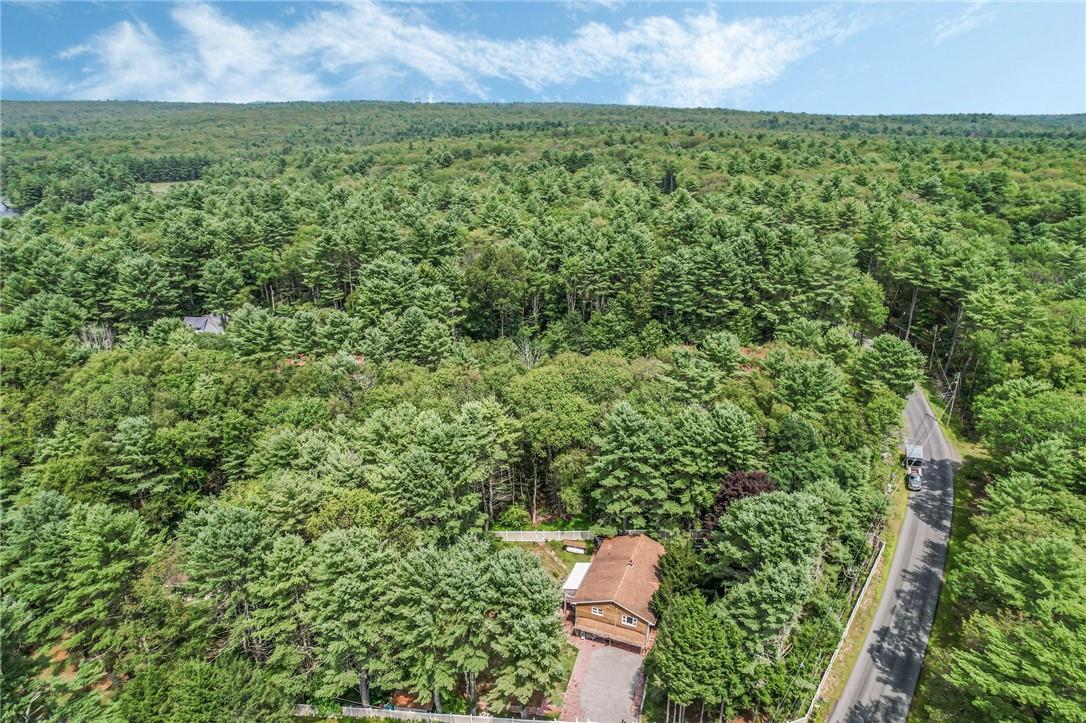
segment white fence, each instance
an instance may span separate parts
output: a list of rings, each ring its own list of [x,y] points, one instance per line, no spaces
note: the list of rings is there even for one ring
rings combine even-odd
[[[492,533],[504,541],[511,542],[585,541],[593,540],[596,534],[590,530],[574,530],[558,531],[536,530],[513,531],[503,530],[493,530]],[[649,534],[658,539],[664,539],[679,534],[687,534],[696,542],[702,539],[705,531],[695,530],[688,532],[633,530],[622,530],[617,534],[624,535]]]
[[[500,718],[483,715],[469,715],[442,713],[433,713],[425,711],[375,708],[369,707],[343,706],[338,714],[339,717],[391,720],[430,721],[442,723],[524,723],[525,719]],[[300,704],[294,707],[293,715],[297,717],[321,717],[316,706]],[[561,721],[554,721],[551,723],[572,723]],[[576,723],[590,723],[588,720]]]
[[[885,546],[885,542],[879,539],[879,549],[869,569],[864,585],[855,601],[851,612],[846,623],[839,642],[827,664],[815,692],[811,702],[804,716],[789,723],[808,723],[816,705],[819,701],[832,668],[844,644],[853,622],[876,571],[878,569]]]
[[[590,530],[568,531],[527,530],[529,531],[493,531],[494,534],[504,541],[509,542],[537,542],[560,541],[585,541],[594,539],[594,535]]]

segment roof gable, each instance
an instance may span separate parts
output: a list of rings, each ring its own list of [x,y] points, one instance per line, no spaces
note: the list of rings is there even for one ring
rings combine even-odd
[[[217,334],[223,332],[223,318],[212,314],[198,316],[186,316],[183,320],[184,324],[195,331],[201,333],[210,333]]]

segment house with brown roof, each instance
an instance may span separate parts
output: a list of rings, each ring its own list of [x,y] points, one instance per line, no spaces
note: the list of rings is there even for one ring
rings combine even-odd
[[[643,652],[649,647],[657,620],[650,608],[651,599],[659,586],[658,563],[664,552],[663,546],[645,535],[630,535],[610,538],[602,542],[588,569],[572,597],[571,603],[574,609],[573,631],[584,637],[597,637],[634,646]]]

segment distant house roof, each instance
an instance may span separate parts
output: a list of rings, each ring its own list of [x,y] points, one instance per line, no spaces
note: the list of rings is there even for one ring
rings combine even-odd
[[[659,585],[657,574],[659,560],[664,554],[664,547],[645,535],[630,535],[609,538],[601,544],[572,602],[576,604],[594,602],[613,602],[651,624],[656,624],[656,618],[649,606],[652,598]]]
[[[574,564],[573,568],[570,572],[563,585],[563,591],[568,594],[575,592],[579,589],[591,565],[591,562],[580,562]]]
[[[212,314],[208,314],[201,316],[188,316],[184,317],[184,324],[198,333],[207,333],[218,334],[223,332],[223,318]]]

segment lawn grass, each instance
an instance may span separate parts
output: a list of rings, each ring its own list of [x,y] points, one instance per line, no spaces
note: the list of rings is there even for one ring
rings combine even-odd
[[[563,645],[559,660],[562,667],[562,675],[548,696],[549,701],[560,709],[564,706],[564,696],[569,684],[579,652],[578,648],[567,640]]]
[[[545,543],[565,566],[565,570],[567,575],[575,563],[582,562],[590,562],[592,558],[593,543],[590,541],[585,541],[579,544],[583,545],[586,550],[586,554],[582,554],[570,552],[565,549],[566,545],[573,544],[578,544],[564,541],[554,541]]]
[[[874,577],[863,598],[858,602],[859,608],[851,627],[846,634],[842,648],[830,672],[819,703],[815,706],[811,720],[818,721],[830,712],[842,694],[863,647],[863,643],[869,631],[883,594],[907,508],[908,493],[903,484],[898,484],[890,500],[883,537],[885,547]]]
[[[576,562],[591,562],[591,554],[582,555],[569,552],[564,549],[568,542],[556,541],[541,543],[513,542],[504,543],[525,549],[538,557],[545,570],[558,582],[564,582]]]

